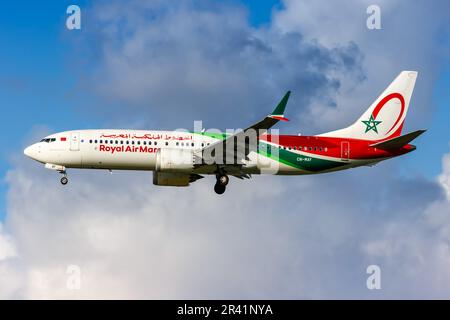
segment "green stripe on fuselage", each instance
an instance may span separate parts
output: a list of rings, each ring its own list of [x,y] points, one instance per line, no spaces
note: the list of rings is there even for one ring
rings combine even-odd
[[[290,150],[281,148],[267,144],[265,141],[259,140],[258,151],[259,154],[294,168],[305,171],[316,172],[333,169],[341,166],[348,165],[348,163],[322,159],[306,155],[295,153]],[[227,137],[228,133],[213,133],[204,131],[206,132],[192,132],[192,133],[205,136],[219,140],[223,140]],[[277,148],[278,155],[272,150],[276,150]],[[271,148],[272,152],[269,151]]]
[[[302,170],[313,172],[323,171],[346,165],[347,163],[317,158],[308,155],[304,155],[292,152],[291,150],[284,149],[275,147],[260,141],[258,153],[262,155],[292,167]],[[278,155],[274,154],[273,150],[277,149]]]
[[[216,133],[210,132],[204,131],[206,132],[191,132],[191,133],[199,135],[202,135],[211,138],[220,140],[224,140],[229,134],[225,133]]]

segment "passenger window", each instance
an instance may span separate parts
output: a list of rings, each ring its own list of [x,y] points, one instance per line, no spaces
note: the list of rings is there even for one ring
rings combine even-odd
[[[126,142],[127,146],[129,143],[128,139]]]
[[[191,146],[194,147],[194,143],[191,143]]]
[[[89,142],[91,145],[93,141],[91,140],[89,140]]]
[[[138,141],[137,144],[140,145],[140,141]]]
[[[168,146],[168,142],[165,142],[165,145]]]
[[[135,143],[135,141],[132,141],[132,145],[136,144]]]
[[[312,147],[309,147],[309,150],[312,151]]]
[[[157,141],[156,142],[155,140],[154,145],[157,145]]]
[[[176,146],[179,146],[179,142],[176,142]]]

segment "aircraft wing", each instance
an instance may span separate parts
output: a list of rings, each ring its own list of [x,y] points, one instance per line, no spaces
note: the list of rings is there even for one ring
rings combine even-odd
[[[232,163],[237,164],[243,159],[245,159],[252,149],[251,147],[256,148],[257,138],[280,121],[290,121],[284,117],[284,111],[288,101],[291,92],[289,90],[281,100],[273,112],[258,122],[250,126],[245,129],[227,137],[225,139],[212,144],[200,150],[201,154],[197,154],[197,159],[201,158],[203,164],[207,155],[209,158],[208,164],[214,164],[211,159],[212,155],[215,159],[215,152],[223,152],[223,159],[227,159],[226,164]],[[249,142],[244,138],[248,135],[251,137],[252,133],[255,138],[255,145],[249,147]],[[227,144],[232,143],[234,139],[234,148],[231,150],[227,150]]]

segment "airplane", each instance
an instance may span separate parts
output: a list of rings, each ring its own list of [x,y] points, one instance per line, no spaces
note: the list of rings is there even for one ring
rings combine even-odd
[[[153,172],[153,184],[160,186],[187,186],[207,175],[216,175],[214,190],[217,194],[224,194],[231,176],[241,179],[247,179],[256,174],[297,175],[325,173],[363,166],[372,166],[381,161],[407,154],[417,148],[409,143],[427,130],[419,130],[401,135],[418,72],[414,71],[402,71],[395,79],[361,116],[357,121],[345,128],[313,136],[271,134],[268,130],[280,121],[289,121],[283,114],[290,95],[289,90],[270,115],[245,129],[232,133],[211,132],[203,130],[195,131],[120,130],[114,129],[84,130],[65,131],[47,136],[24,150],[25,155],[45,165],[45,168],[57,171],[62,175],[60,182],[64,185],[68,184],[67,169],[145,170]]]

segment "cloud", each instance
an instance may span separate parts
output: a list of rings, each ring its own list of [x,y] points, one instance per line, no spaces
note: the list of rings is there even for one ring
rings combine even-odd
[[[369,30],[366,26],[366,20],[369,16],[366,12],[367,7],[375,2],[367,0],[355,2],[350,0],[339,0],[326,4],[320,1],[309,0],[303,1],[285,0],[283,5],[287,8],[274,15],[273,26],[285,32],[299,32],[308,40],[314,39],[327,48],[352,42],[357,46],[364,56],[363,68],[365,79],[356,85],[352,79],[347,80],[341,76],[340,89],[332,98],[336,103],[336,108],[330,108],[319,103],[313,103],[310,107],[310,112],[315,126],[321,130],[329,130],[352,123],[360,114],[360,110],[367,108],[401,70],[418,70],[419,75],[413,97],[410,114],[406,124],[407,128],[421,126],[428,122],[435,107],[432,100],[433,87],[448,53],[448,47],[441,39],[449,30],[446,13],[450,9],[450,5],[445,1],[417,1],[413,6],[410,2],[401,0],[376,2],[381,11],[381,30]]]
[[[14,241],[4,230],[4,227],[2,223],[0,223],[0,298],[11,297],[16,297],[18,288],[22,285],[23,279],[23,275],[20,269],[16,268],[17,254],[15,246]]]
[[[85,37],[96,39],[88,51],[97,52],[99,58],[86,75],[87,87],[111,104],[95,106],[94,112],[108,112],[109,116],[122,124],[135,121],[141,126],[154,126],[171,128],[175,125],[191,128],[193,119],[205,120],[208,127],[222,127],[226,122],[229,127],[244,126],[272,110],[277,102],[288,89],[293,91],[289,114],[299,115],[314,99],[333,108],[332,93],[339,89],[342,75],[356,84],[363,76],[361,68],[362,55],[355,43],[347,43],[328,48],[315,41],[306,40],[300,32],[281,32],[275,28],[255,28],[249,25],[245,10],[239,7],[201,2],[175,2],[170,8],[149,6],[147,2],[133,2],[125,8],[120,2],[108,3],[107,10],[94,10],[91,14],[96,31],[86,30]],[[140,118],[133,120],[131,114],[138,114]],[[243,119],[235,119],[238,112]],[[310,129],[306,121],[306,129]]]
[[[446,191],[447,196],[450,200],[450,157],[449,155],[445,155],[443,161],[443,171],[441,175],[439,176],[439,180],[441,184]]]
[[[378,239],[367,242],[364,246],[364,250],[368,257],[380,263],[385,271],[384,276],[386,284],[387,297],[394,298],[401,296],[405,298],[447,298],[450,294],[450,277],[447,271],[450,267],[450,197],[446,196],[429,202],[420,215],[415,219],[410,220],[390,221],[386,223],[381,232]],[[448,174],[450,169],[449,154],[443,157],[443,172],[438,179],[443,192],[448,189]]]
[[[254,181],[240,182],[233,180],[227,193],[221,198],[212,192],[212,180],[197,182],[189,188],[164,188],[152,186],[149,173],[116,172],[111,175],[106,172],[72,172],[70,185],[61,187],[56,175],[29,161],[19,159],[6,178],[9,184],[7,230],[2,229],[1,248],[15,248],[1,263],[3,282],[14,280],[2,297],[43,298],[306,298],[445,297],[450,289],[450,279],[445,276],[450,255],[447,249],[450,205],[440,184],[420,179],[399,178],[391,174],[388,165],[321,176],[301,177],[255,177]],[[365,288],[366,266],[377,263],[383,270],[383,291],[377,295]],[[81,270],[81,290],[69,290],[66,285],[69,276],[66,272],[69,265],[78,265]],[[445,161],[444,173],[450,169]]]
[[[70,171],[70,184],[62,188],[57,175],[20,156],[14,158],[6,179],[9,186],[7,216],[0,236],[0,298],[339,298],[358,298],[449,297],[450,281],[448,276],[449,180],[450,165],[449,156],[444,157],[442,175],[434,182],[417,173],[398,174],[403,160],[392,160],[373,167],[315,176],[291,177],[256,176],[250,181],[233,180],[223,197],[212,192],[213,179],[209,178],[197,182],[188,188],[166,188],[152,186],[150,172]],[[83,30],[86,43],[92,45],[93,67],[83,74],[84,85],[103,103],[89,106],[89,114],[103,115],[107,124],[149,126],[189,126],[193,119],[205,119],[207,126],[245,125],[267,112],[286,89],[294,90],[290,113],[295,115],[293,124],[312,131],[335,126],[359,115],[370,101],[396,73],[383,65],[394,63],[390,50],[381,50],[382,44],[391,44],[394,38],[383,32],[376,58],[362,39],[371,36],[344,26],[354,23],[345,16],[338,16],[337,23],[345,29],[336,31],[335,42],[326,37],[325,29],[292,25],[296,18],[309,23],[305,15],[329,20],[334,4],[323,5],[322,15],[316,2],[306,2],[300,14],[293,1],[286,1],[286,10],[274,13],[274,24],[266,28],[255,28],[249,25],[244,11],[239,7],[198,2],[150,2],[110,3],[95,8],[83,15],[93,29]],[[369,291],[366,287],[366,267],[371,264],[380,265],[382,272],[382,291]],[[80,266],[81,290],[69,290],[67,268],[72,265]],[[437,63],[407,56],[432,74]],[[422,100],[426,101],[428,89],[422,86]]]
[[[10,239],[7,235],[3,234],[3,226],[0,222],[0,261],[5,260],[11,257],[14,257],[16,253],[13,244]]]

